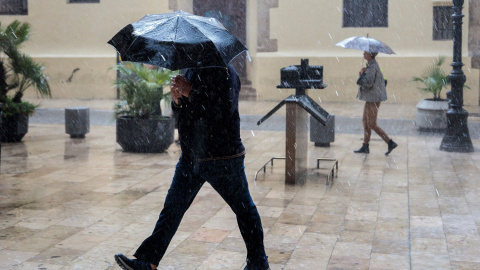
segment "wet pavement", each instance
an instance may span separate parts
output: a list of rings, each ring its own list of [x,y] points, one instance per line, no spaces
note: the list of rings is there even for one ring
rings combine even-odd
[[[64,109],[68,107],[90,107],[90,121],[91,125],[111,126],[116,126],[112,109],[116,100],[99,100],[93,101],[91,105],[88,100],[35,100],[36,103],[45,103],[45,106],[38,108],[34,116],[30,118],[30,123],[41,124],[65,124]],[[443,137],[443,131],[420,131],[415,124],[415,105],[395,104],[385,103],[381,105],[379,116],[378,123],[390,136],[426,136]],[[256,123],[275,106],[277,102],[264,101],[260,102],[241,101],[241,129],[248,130],[285,131],[285,105],[273,115],[260,125]],[[359,102],[352,103],[325,103],[321,104],[328,112],[335,115],[335,133],[360,134],[364,131],[361,122],[361,116],[363,103]],[[480,139],[480,106],[466,106],[465,108],[469,113],[468,125],[471,139]]]
[[[478,106],[467,107],[470,134],[475,149],[474,153],[447,153],[439,150],[443,134],[436,132],[419,132],[414,125],[415,105],[395,104],[381,104],[379,123],[399,145],[387,158],[384,154],[387,148],[377,135],[373,135],[369,155],[353,153],[362,143],[361,102],[320,104],[337,118],[335,140],[329,147],[319,147],[309,144],[310,170],[307,183],[292,186],[284,184],[284,162],[278,160],[254,181],[255,174],[271,157],[285,157],[285,108],[281,109],[259,127],[255,123],[278,103],[243,101],[239,103],[242,116],[242,138],[247,149],[246,170],[252,195],[261,215],[265,233],[265,243],[272,270],[281,269],[480,269],[480,179],[480,123]],[[120,252],[131,255],[153,228],[169,186],[180,151],[175,143],[164,154],[142,154],[124,153],[115,141],[115,126],[112,115],[113,100],[41,100],[42,106],[31,120],[28,133],[20,144],[2,144],[0,176],[0,269],[120,269],[114,264],[113,254]],[[243,269],[246,252],[234,215],[216,192],[206,183],[186,215],[158,269]],[[65,132],[63,113],[65,107],[86,106],[90,108],[90,130],[85,139],[71,139]],[[316,158],[331,157],[339,160],[338,176],[330,188],[325,185],[330,164],[326,162],[316,169]]]

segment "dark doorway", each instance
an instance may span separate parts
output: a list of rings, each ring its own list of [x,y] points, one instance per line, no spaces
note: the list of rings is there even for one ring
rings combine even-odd
[[[210,17],[216,18],[218,20],[234,35],[246,46],[246,0],[214,0],[216,1],[208,0],[193,0],[193,11],[195,15]],[[237,57],[231,62],[243,82],[246,82],[246,53],[244,52]]]

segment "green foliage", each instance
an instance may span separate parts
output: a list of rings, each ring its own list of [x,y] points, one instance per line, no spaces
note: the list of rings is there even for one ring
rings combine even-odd
[[[442,67],[442,66],[445,61],[445,57],[439,55],[433,63],[424,70],[422,77],[414,77],[412,81],[418,82],[422,82],[424,85],[424,87],[419,87],[420,90],[434,94],[433,95],[433,100],[441,100],[441,91],[446,88],[450,85],[450,81],[449,74],[446,73]]]
[[[165,99],[170,100],[170,93],[163,93],[163,86],[170,84],[170,79],[179,73],[167,69],[154,67],[151,68],[139,63],[128,62],[124,62],[115,66],[116,70],[120,71],[121,75],[114,83],[115,86],[120,88],[121,101],[115,104],[114,108],[117,118],[123,116],[128,116],[138,118],[142,118],[161,117],[160,100]]]
[[[3,29],[0,21],[0,48],[3,52],[11,48],[19,48],[22,43],[28,40],[30,31],[30,25],[27,23],[22,23],[16,19],[4,29]]]
[[[22,114],[31,116],[39,105],[36,105],[26,101],[19,102],[13,102],[11,98],[7,97],[5,101],[6,102],[2,102],[3,106],[2,107],[2,117],[8,117]]]
[[[7,115],[16,112],[26,114],[31,114],[30,108],[36,108],[36,105],[32,105],[22,101],[23,93],[28,89],[32,87],[36,89],[39,94],[43,97],[47,96],[51,98],[51,90],[46,76],[43,72],[44,68],[41,64],[37,63],[30,57],[20,52],[20,48],[23,43],[28,40],[31,26],[27,23],[23,23],[16,20],[4,28],[0,25],[0,53],[4,53],[4,57],[0,59],[0,102],[5,104],[10,103],[18,103],[18,106],[11,105],[9,106],[4,105],[3,112]],[[9,95],[10,91],[14,93]]]

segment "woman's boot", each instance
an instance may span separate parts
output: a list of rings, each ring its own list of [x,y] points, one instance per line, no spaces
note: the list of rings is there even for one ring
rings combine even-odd
[[[387,157],[388,155],[388,154],[392,152],[392,150],[396,148],[398,146],[391,138],[390,141],[386,144],[388,144],[388,150],[385,154]]]
[[[367,144],[364,143],[360,149],[356,150],[354,150],[354,153],[364,153],[369,154],[369,146],[368,142]]]

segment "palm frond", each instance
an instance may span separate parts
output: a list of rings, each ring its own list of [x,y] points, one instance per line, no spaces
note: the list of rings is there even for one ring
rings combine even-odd
[[[30,57],[24,54],[18,54],[10,55],[11,61],[11,65],[15,78],[15,75],[20,83],[18,91],[22,93],[30,87],[35,87],[41,96],[46,96],[51,97],[51,90],[47,78],[43,72],[44,68],[41,64],[37,63]]]
[[[411,80],[414,82],[422,82],[424,85],[424,87],[418,87],[421,91],[433,93],[434,99],[440,99],[441,97],[440,95],[443,88],[447,88],[448,85],[450,85],[450,81],[449,74],[446,73],[442,66],[444,63],[446,58],[443,56],[438,56],[433,62],[430,66],[426,67],[423,72],[421,77],[415,77]]]
[[[5,51],[9,47],[13,47],[16,49],[18,49],[20,45],[24,42],[28,40],[30,31],[30,24],[16,20],[4,28],[0,27],[0,48]]]
[[[115,104],[114,109],[117,117],[122,116],[131,116],[139,118],[148,118],[154,116],[161,117],[160,102],[163,98],[170,96],[163,93],[163,87],[170,84],[170,79],[178,73],[162,68],[149,68],[140,63],[124,62],[114,67],[122,74],[119,78],[114,81],[114,86],[119,87],[121,92],[121,101]]]
[[[44,73],[44,67],[25,54],[21,53],[19,49],[22,44],[23,43],[28,40],[30,31],[30,24],[28,23],[15,20],[4,28],[0,23],[0,51],[5,55],[8,60],[6,64],[6,69],[3,70],[2,78],[5,78],[7,85],[2,93],[1,99],[7,99],[7,93],[12,90],[15,92],[11,101],[15,103],[22,103],[21,99],[24,92],[31,87],[35,88],[40,95],[51,97],[51,90],[48,82],[48,78]]]

